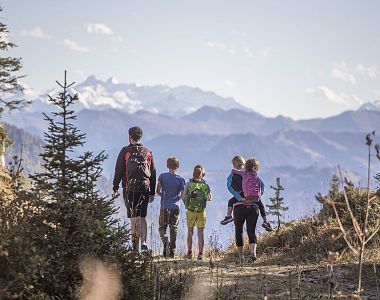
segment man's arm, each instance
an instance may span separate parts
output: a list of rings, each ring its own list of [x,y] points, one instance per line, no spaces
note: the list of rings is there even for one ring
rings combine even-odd
[[[157,184],[156,193],[161,197],[163,196],[161,184],[160,179],[161,181],[161,174],[158,179]]]
[[[153,157],[153,155],[151,152],[151,161],[150,170],[151,174],[150,181],[150,195],[153,196],[155,195],[156,181],[156,170]]]
[[[113,182],[113,192],[118,191],[120,182],[125,174],[126,172],[125,163],[125,159],[126,151],[125,147],[123,148],[122,148],[118,156],[115,167],[115,170]]]
[[[227,181],[227,187],[230,193],[231,193],[239,202],[242,198],[239,192],[235,190],[232,186],[232,183],[233,173],[232,173],[228,176]]]

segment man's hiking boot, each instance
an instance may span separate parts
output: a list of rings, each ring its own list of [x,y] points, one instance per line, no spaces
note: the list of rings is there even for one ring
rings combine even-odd
[[[256,262],[257,258],[255,254],[254,253],[250,253],[246,255],[246,260],[248,263],[252,263]]]
[[[168,246],[164,245],[163,253],[163,257],[165,258],[169,257],[169,250]]]
[[[271,227],[269,222],[264,222],[262,225],[262,226],[265,230],[271,232],[269,231],[273,231],[273,228]]]
[[[225,225],[233,221],[234,220],[232,216],[226,216],[220,223],[223,225]]]

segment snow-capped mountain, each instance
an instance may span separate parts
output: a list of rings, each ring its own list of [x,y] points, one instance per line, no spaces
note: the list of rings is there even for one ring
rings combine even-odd
[[[133,83],[119,83],[116,79],[112,78],[105,81],[98,79],[94,76],[90,76],[84,81],[74,86],[71,91],[78,93],[80,101],[75,108],[77,112],[83,109],[98,110],[115,109],[132,114],[138,111],[143,110],[154,113],[176,117],[180,117],[198,110],[205,105],[226,110],[234,108],[246,111],[252,111],[252,110],[240,104],[232,98],[221,97],[213,92],[206,91],[196,88],[185,86],[171,87],[163,85],[149,86],[144,86]],[[28,98],[35,100],[29,108],[29,112],[34,112],[49,111],[48,100],[47,95],[54,96],[57,92],[53,90],[39,94],[33,93],[27,88]]]
[[[365,110],[380,111],[380,100],[376,100],[378,101],[368,102],[363,104],[359,109],[360,110]]]

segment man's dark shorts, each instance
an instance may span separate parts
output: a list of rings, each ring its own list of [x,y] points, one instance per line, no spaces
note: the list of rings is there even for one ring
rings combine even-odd
[[[149,192],[136,192],[126,191],[126,189],[123,189],[123,195],[125,203],[125,205],[127,209],[127,214],[128,218],[139,217],[146,217],[147,215],[147,210],[149,199]]]

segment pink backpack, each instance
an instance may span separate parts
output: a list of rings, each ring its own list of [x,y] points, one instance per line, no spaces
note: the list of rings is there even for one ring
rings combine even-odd
[[[261,196],[261,182],[256,172],[250,172],[246,171],[243,177],[242,185],[244,196],[247,198],[252,198],[256,200],[257,199]]]

